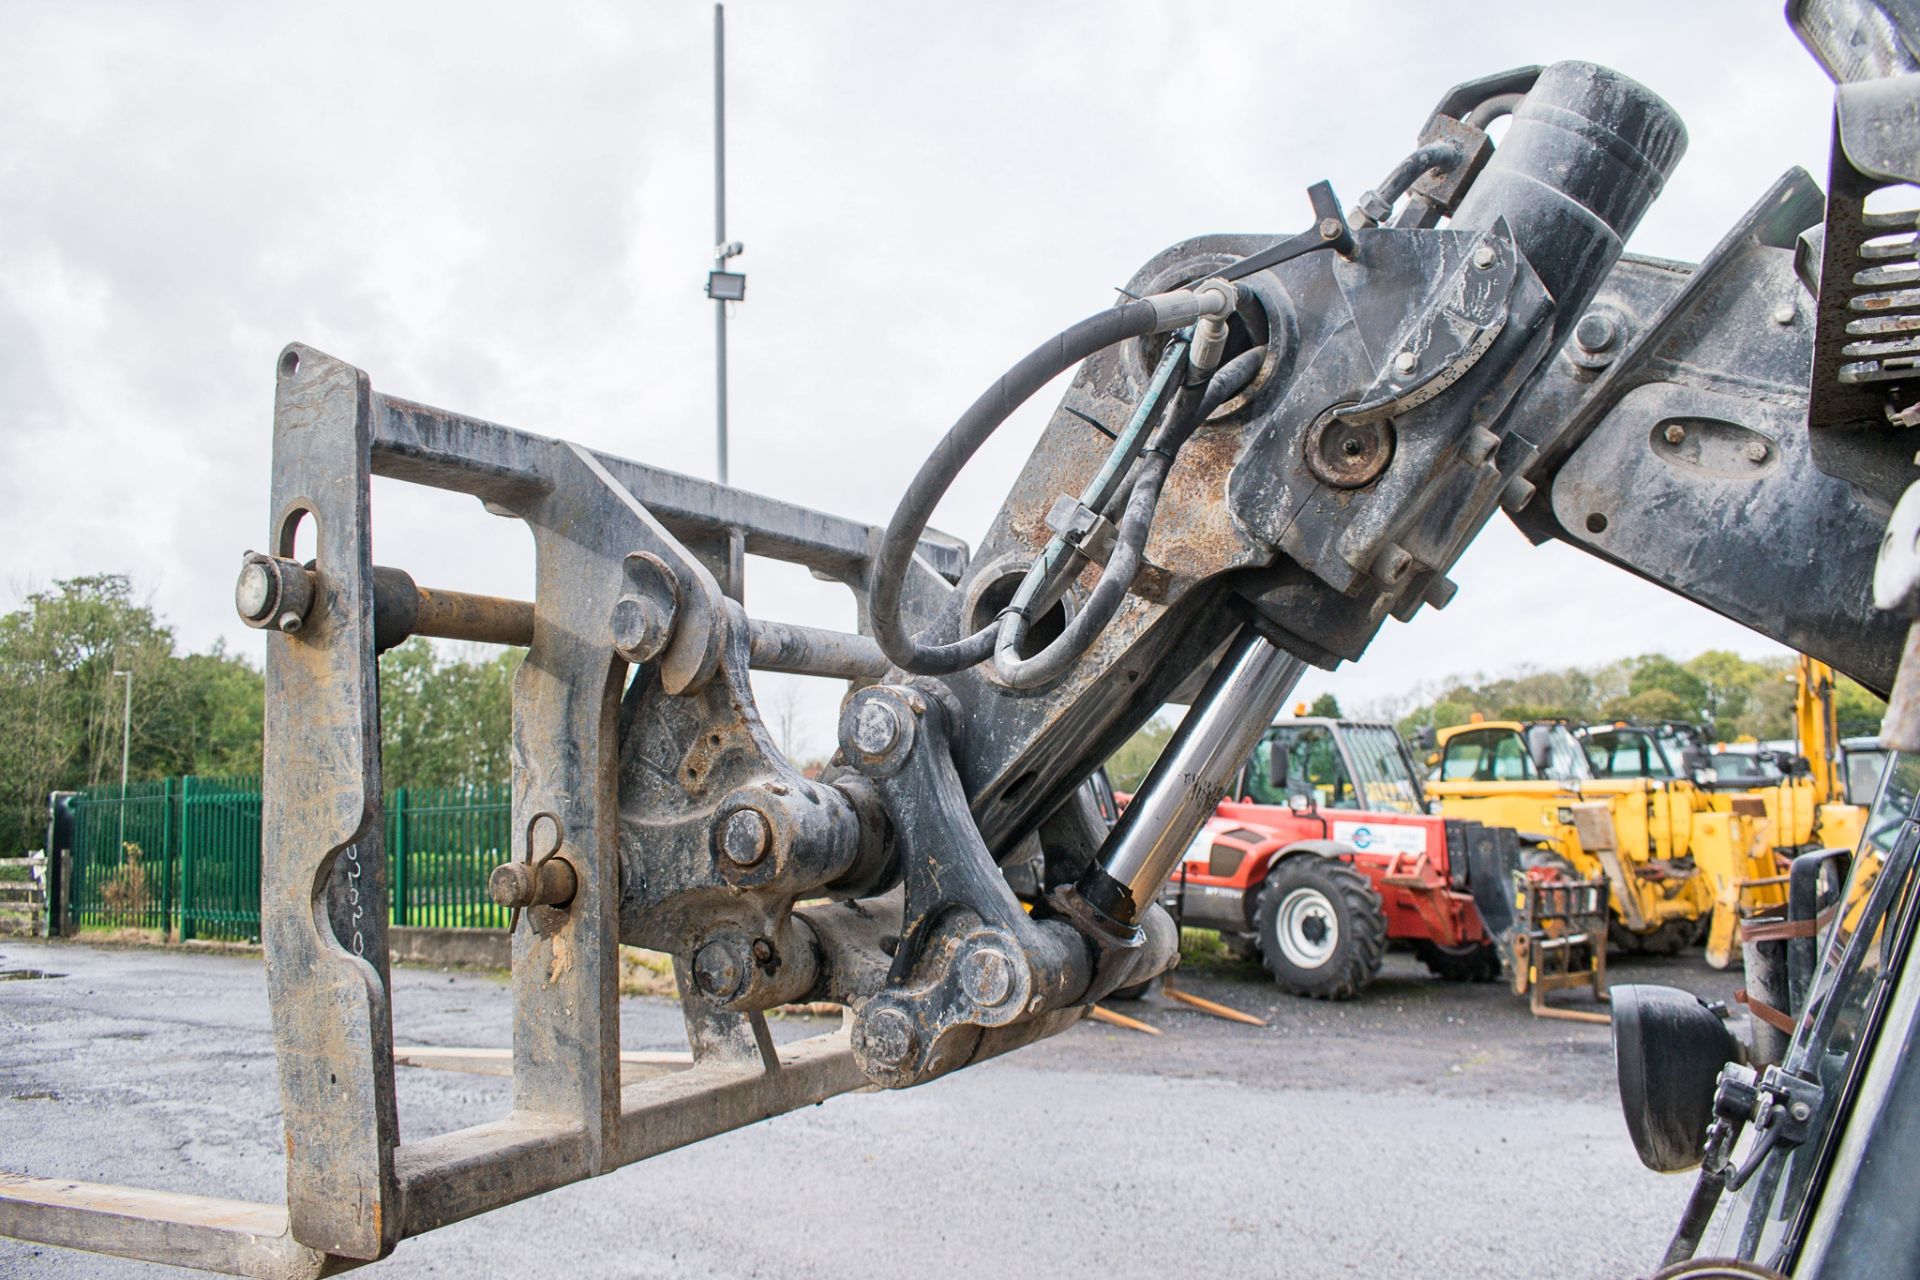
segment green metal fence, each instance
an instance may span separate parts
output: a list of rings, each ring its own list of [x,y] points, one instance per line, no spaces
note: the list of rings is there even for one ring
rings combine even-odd
[[[161,929],[184,939],[199,937],[247,939],[258,938],[261,850],[261,797],[258,778],[184,777],[130,784],[123,798],[118,784],[81,791],[74,799],[75,833],[69,874],[71,919],[77,926]],[[505,928],[507,913],[490,902],[485,891],[490,870],[509,857],[510,789],[502,784],[460,788],[398,789],[384,798],[392,923],[411,926]]]

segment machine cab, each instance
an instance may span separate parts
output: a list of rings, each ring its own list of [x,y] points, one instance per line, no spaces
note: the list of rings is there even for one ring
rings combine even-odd
[[[1393,726],[1319,718],[1295,718],[1276,722],[1255,748],[1236,780],[1233,794],[1254,803],[1287,806],[1297,798],[1311,801],[1314,807],[1414,814],[1424,812],[1424,795],[1407,749]]]
[[[1691,745],[1672,729],[1617,723],[1608,727],[1583,729],[1578,734],[1595,777],[1666,779],[1688,776],[1686,753]]]
[[[1595,776],[1586,751],[1565,724],[1554,722],[1521,723],[1504,721],[1483,723],[1442,731],[1439,756],[1433,778],[1443,782],[1473,782],[1588,781]]]

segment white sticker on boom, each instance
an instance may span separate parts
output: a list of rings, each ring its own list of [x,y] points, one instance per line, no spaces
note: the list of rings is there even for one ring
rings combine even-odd
[[[1427,852],[1427,837],[1424,828],[1419,826],[1345,821],[1334,821],[1331,832],[1333,839],[1351,845],[1362,852],[1374,852],[1423,854]]]

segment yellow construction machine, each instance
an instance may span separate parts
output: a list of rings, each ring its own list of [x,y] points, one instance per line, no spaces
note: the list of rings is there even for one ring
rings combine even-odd
[[[1641,758],[1642,743],[1608,742],[1602,770],[1594,768],[1598,744],[1584,743],[1565,722],[1482,721],[1439,731],[1429,793],[1447,815],[1512,826],[1535,846],[1528,869],[1572,879],[1604,881],[1609,891],[1612,942],[1624,950],[1671,953],[1706,936],[1709,962],[1724,968],[1732,958],[1741,911],[1784,904],[1786,891],[1774,854],[1774,827],[1762,800],[1747,795],[1717,801],[1662,756]],[[1636,752],[1632,768],[1612,753]]]

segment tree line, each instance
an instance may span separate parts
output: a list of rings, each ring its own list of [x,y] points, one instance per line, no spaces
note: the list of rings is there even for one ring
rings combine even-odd
[[[38,847],[43,838],[49,792],[113,784],[119,779],[126,671],[132,675],[131,734],[125,736],[131,780],[183,774],[250,775],[260,771],[264,681],[257,663],[217,643],[205,652],[182,652],[174,629],[138,598],[126,575],[99,574],[62,580],[24,597],[21,607],[0,617],[0,853]],[[1403,734],[1465,722],[1476,712],[1494,718],[1561,718],[1578,721],[1678,719],[1706,723],[1719,738],[1785,739],[1793,734],[1793,662],[1786,658],[1749,659],[1717,649],[1683,662],[1650,654],[1607,664],[1449,681],[1435,696],[1414,695],[1368,718],[1396,719]],[[506,782],[511,768],[511,687],[522,653],[435,644],[417,637],[381,656],[380,677],[384,780],[386,787],[449,787]],[[1173,729],[1157,717],[1108,762],[1116,787],[1136,788]],[[1876,734],[1883,704],[1856,683],[1841,676],[1835,685],[1842,736]],[[1338,716],[1341,708],[1332,695],[1322,695],[1311,714]]]
[[[25,597],[21,608],[0,617],[0,852],[7,855],[43,844],[49,793],[118,782],[124,741],[129,777],[136,780],[183,773],[248,774],[260,771],[263,684],[257,666],[217,644],[205,653],[181,653],[173,629],[136,597],[126,575],[102,574],[65,579]],[[131,679],[130,735],[124,733],[128,675]]]
[[[141,600],[125,575],[99,574],[62,580],[26,595],[18,609],[0,616],[0,857],[43,845],[49,793],[117,785],[124,741],[130,781],[179,775],[248,776],[261,772],[264,682],[258,663],[217,643],[205,652],[183,651],[174,629]],[[445,787],[507,781],[510,775],[511,681],[522,654],[445,652],[418,637],[382,656],[379,668],[385,786]],[[125,675],[132,673],[131,712],[127,714]]]
[[[1425,727],[1441,728],[1468,721],[1475,712],[1496,719],[1562,719],[1579,722],[1680,720],[1705,725],[1720,741],[1789,739],[1794,735],[1795,660],[1789,657],[1749,659],[1725,650],[1710,650],[1683,662],[1661,655],[1644,655],[1595,666],[1558,668],[1496,677],[1455,680],[1409,709],[1394,709],[1399,729],[1408,736]],[[1842,737],[1877,735],[1885,703],[1850,678],[1836,675],[1834,698],[1839,731]]]

